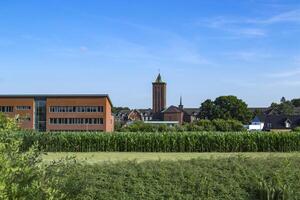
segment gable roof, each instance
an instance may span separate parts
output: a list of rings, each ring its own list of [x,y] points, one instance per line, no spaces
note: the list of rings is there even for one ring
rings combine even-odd
[[[264,128],[265,130],[276,129],[292,129],[297,127],[300,126],[300,115],[268,115],[270,116],[266,116],[265,122],[265,126]],[[284,123],[288,121],[290,121],[291,125],[291,127],[290,128],[286,128]]]
[[[183,111],[189,115],[193,115],[194,113],[198,114],[200,112],[200,108],[184,108]]]
[[[172,105],[166,109],[161,112],[164,113],[180,113],[184,111],[179,108],[173,105]]]

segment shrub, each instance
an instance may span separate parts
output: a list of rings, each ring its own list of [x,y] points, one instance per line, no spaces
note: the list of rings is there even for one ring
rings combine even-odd
[[[185,161],[151,161],[139,163],[133,162],[125,162],[97,164],[91,165],[78,163],[70,168],[60,168],[51,170],[54,177],[59,176],[62,172],[61,180],[54,187],[64,191],[66,195],[66,199],[102,199],[106,200],[115,199],[219,199],[232,200],[230,199],[259,200],[300,199],[300,169],[299,167],[300,161],[299,157],[287,158],[279,158],[273,157],[250,159],[252,158],[235,157],[230,158],[206,159],[197,159]]]
[[[20,130],[16,120],[15,118],[10,118],[6,117],[3,113],[0,112],[0,131],[15,131]]]
[[[295,127],[293,130],[293,131],[298,132],[300,132],[300,127]]]
[[[222,119],[216,119],[212,121],[212,123],[216,128],[217,131],[227,132],[231,130],[231,125],[226,121]]]
[[[117,129],[121,132],[172,132],[193,131],[219,131],[223,132],[236,131],[244,131],[243,125],[241,122],[234,120],[229,120],[217,119],[212,121],[208,120],[202,120],[196,121],[192,123],[185,123],[185,124],[181,126],[182,125],[167,126],[166,124],[157,125],[144,123],[142,121],[138,121],[128,125],[120,129]]]
[[[44,167],[41,163],[41,154],[35,146],[30,147],[28,151],[24,152],[21,149],[21,141],[11,137],[12,133],[3,131],[0,131],[0,136],[0,199],[18,199],[22,200],[29,199],[59,199],[63,198],[63,193],[59,190],[54,189],[54,188],[47,185],[52,182],[58,181],[52,177],[46,176],[44,172]]]

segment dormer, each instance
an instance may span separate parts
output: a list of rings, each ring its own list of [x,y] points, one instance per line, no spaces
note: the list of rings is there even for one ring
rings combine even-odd
[[[291,120],[287,119],[286,119],[284,123],[285,124],[285,128],[291,128],[291,124],[292,124]]]

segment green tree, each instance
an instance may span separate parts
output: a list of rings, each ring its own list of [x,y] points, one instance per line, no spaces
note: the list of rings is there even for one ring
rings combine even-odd
[[[130,108],[126,107],[113,107],[112,109],[112,113],[116,114],[123,110],[128,110],[129,112]]]
[[[217,112],[216,111],[216,107],[213,101],[209,99],[205,101],[201,104],[199,115],[200,118],[205,119],[213,119],[215,116]]]
[[[292,99],[291,101],[293,105],[293,106],[298,107],[300,107],[300,99]]]
[[[292,115],[294,113],[294,109],[295,107],[291,101],[285,101],[278,104],[279,103],[272,103],[271,105],[272,113],[276,115],[282,115],[280,114],[288,115]]]
[[[200,118],[205,119],[213,120],[216,119],[223,119],[227,120],[232,119],[240,121],[244,123],[248,123],[251,119],[252,115],[248,108],[247,104],[243,101],[235,96],[221,96],[217,98],[216,97],[215,101],[207,100],[203,103],[201,104],[200,111]]]

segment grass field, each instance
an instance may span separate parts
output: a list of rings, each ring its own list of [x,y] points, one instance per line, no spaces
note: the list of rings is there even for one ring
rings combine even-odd
[[[45,155],[43,157],[44,162],[49,162],[54,160],[58,160],[67,157],[76,157],[77,160],[86,162],[91,164],[96,163],[106,162],[108,161],[112,162],[125,161],[130,161],[134,160],[138,162],[148,161],[155,160],[174,160],[172,161],[181,160],[188,160],[196,158],[205,159],[213,159],[233,157],[242,156],[252,158],[263,158],[272,156],[284,158],[289,157],[300,157],[300,152],[292,153],[141,153],[129,152],[131,153],[123,152],[105,152],[83,153],[67,153],[63,152],[61,153],[48,153]]]

